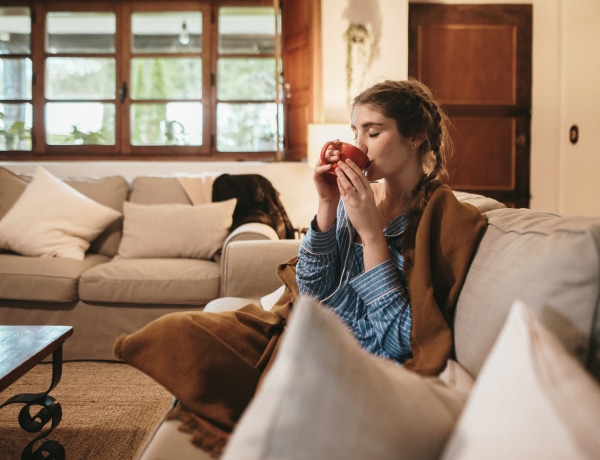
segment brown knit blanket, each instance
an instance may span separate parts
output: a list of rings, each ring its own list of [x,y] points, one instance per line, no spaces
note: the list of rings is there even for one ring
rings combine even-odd
[[[408,287],[412,310],[411,345],[413,356],[403,365],[423,375],[437,375],[443,370],[448,358],[454,355],[452,327],[456,304],[470,265],[487,225],[487,220],[474,206],[458,201],[450,188],[446,185],[440,185],[432,194],[419,222],[414,238],[408,238],[408,251],[415,264],[407,269]]]

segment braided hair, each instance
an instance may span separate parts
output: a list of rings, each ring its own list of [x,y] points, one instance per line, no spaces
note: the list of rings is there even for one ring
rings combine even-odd
[[[353,106],[362,105],[369,105],[387,117],[395,120],[399,133],[406,138],[418,138],[422,141],[416,152],[422,167],[422,176],[412,192],[407,213],[408,225],[403,246],[407,249],[413,246],[416,229],[423,211],[433,191],[441,184],[446,182],[448,178],[446,163],[447,159],[453,152],[452,144],[448,131],[449,120],[445,113],[435,101],[429,88],[415,79],[398,81],[388,80],[377,84],[365,90],[354,99]]]

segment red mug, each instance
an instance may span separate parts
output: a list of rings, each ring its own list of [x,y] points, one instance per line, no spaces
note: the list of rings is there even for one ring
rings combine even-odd
[[[320,157],[322,165],[327,163],[325,156],[327,150],[329,146],[333,145],[334,149],[340,151],[339,158],[340,156],[340,161],[344,161],[349,158],[356,163],[361,170],[363,170],[368,166],[369,160],[367,155],[359,148],[352,144],[337,140],[337,141],[327,141],[322,148]],[[326,173],[333,176],[333,180],[337,180],[336,169],[338,167],[337,162],[331,164],[333,167]],[[329,175],[325,177],[331,178]]]

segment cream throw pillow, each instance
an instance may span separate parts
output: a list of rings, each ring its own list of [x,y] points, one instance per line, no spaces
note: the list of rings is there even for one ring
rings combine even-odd
[[[232,216],[237,202],[236,198],[224,201],[201,205],[171,204],[150,205],[124,202],[124,213],[123,236],[119,249],[119,255],[125,258],[176,258],[211,259],[222,246],[232,224]]]
[[[222,460],[329,460],[334,459],[357,460],[438,459],[467,397],[466,393],[454,390],[436,378],[425,378],[393,362],[365,352],[346,327],[332,311],[303,296],[294,304],[288,327],[281,341],[275,361],[262,382],[256,395],[242,416],[227,445]]]
[[[566,352],[562,344],[542,325],[534,314],[521,302],[514,302],[506,322],[479,375],[463,413],[449,441],[442,458],[446,460],[517,459],[597,459],[600,452],[600,387],[573,357]]]
[[[91,242],[122,214],[85,196],[49,173],[44,168],[38,167],[33,179],[15,203],[0,221],[0,247],[27,256],[58,257],[83,260]]]

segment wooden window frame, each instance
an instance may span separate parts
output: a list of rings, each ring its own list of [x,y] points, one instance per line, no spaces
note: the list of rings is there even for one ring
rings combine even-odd
[[[34,81],[32,89],[33,122],[32,127],[32,151],[0,151],[0,160],[25,161],[137,160],[200,160],[221,161],[244,160],[277,160],[282,152],[216,152],[216,133],[216,49],[218,37],[216,14],[217,9],[222,6],[273,6],[273,0],[204,0],[200,1],[180,0],[166,3],[158,0],[101,0],[88,2],[43,0],[14,0],[3,6],[26,6],[30,8],[32,16],[31,43],[31,56],[34,74]],[[130,100],[128,95],[123,104],[119,104],[118,93],[115,97],[116,109],[115,118],[115,145],[47,145],[45,138],[45,105],[47,101],[44,94],[45,38],[45,15],[47,11],[116,11],[117,29],[115,39],[116,53],[117,94],[123,81],[129,81],[129,71],[132,54],[129,45],[130,23],[124,20],[134,11],[186,10],[202,11],[203,30],[202,37],[202,71],[203,141],[201,146],[132,146],[131,142],[125,143],[125,139],[129,139],[129,114]]]

